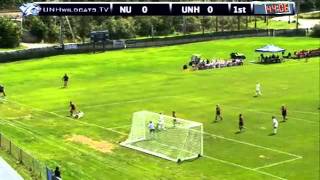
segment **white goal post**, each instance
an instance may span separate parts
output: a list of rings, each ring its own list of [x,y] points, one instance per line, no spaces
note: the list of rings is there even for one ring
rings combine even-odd
[[[132,121],[131,130],[127,140],[119,144],[123,146],[137,150],[149,154],[169,160],[179,162],[192,159],[197,158],[203,155],[203,127],[202,123],[186,120],[156,113],[147,111],[141,111],[133,113]],[[149,125],[151,121],[154,125],[156,131],[150,131]]]

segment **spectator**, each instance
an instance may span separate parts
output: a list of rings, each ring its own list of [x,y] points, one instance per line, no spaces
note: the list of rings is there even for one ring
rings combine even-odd
[[[56,166],[56,170],[55,168],[54,173],[53,180],[57,180],[61,179],[61,173],[58,166],[57,168]]]

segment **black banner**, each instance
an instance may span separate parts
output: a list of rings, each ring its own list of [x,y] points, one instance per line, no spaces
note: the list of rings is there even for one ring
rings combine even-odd
[[[246,15],[244,16],[257,15],[293,15],[295,12],[295,4],[292,2],[260,2],[259,3],[255,2],[243,2],[239,3],[235,2],[226,2],[222,3],[210,2],[169,2],[96,2],[78,3],[68,2],[64,3],[50,2],[40,2],[24,4],[20,8],[25,15],[55,16],[64,16],[68,15],[75,16],[83,16],[87,15],[92,16],[145,16],[153,15],[166,16],[215,16],[224,15],[239,16]]]

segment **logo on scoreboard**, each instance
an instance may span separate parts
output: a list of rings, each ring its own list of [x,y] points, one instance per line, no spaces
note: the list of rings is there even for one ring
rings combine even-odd
[[[39,15],[40,10],[41,12],[41,8],[38,4],[32,3],[26,3],[19,7],[20,11],[21,10],[23,16],[28,16],[32,15],[35,16]]]

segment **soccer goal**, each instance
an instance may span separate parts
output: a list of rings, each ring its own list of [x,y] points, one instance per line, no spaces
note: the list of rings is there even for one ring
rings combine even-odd
[[[203,155],[203,127],[202,123],[176,118],[170,117],[172,116],[161,115],[157,113],[146,111],[140,111],[134,113],[132,119],[132,124],[130,133],[127,140],[121,143],[121,145],[130,148],[149,154],[169,160],[179,162],[186,160],[197,158]],[[151,120],[155,126],[155,131],[150,133],[149,124]],[[163,120],[163,124],[161,129],[158,128],[160,118]]]

